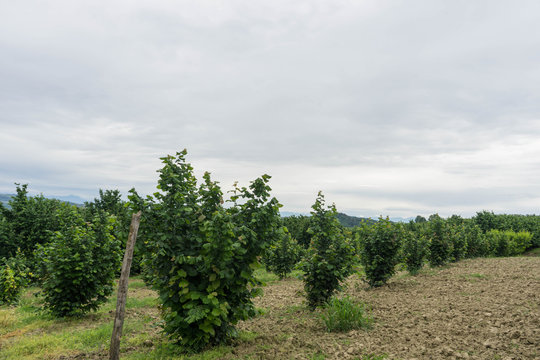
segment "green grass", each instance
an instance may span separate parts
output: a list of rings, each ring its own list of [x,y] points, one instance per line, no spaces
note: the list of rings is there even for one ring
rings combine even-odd
[[[144,349],[121,356],[122,359],[129,360],[160,360],[164,359],[179,360],[189,359],[190,360],[219,360],[232,351],[232,348],[227,346],[219,346],[203,352],[199,354],[182,354],[179,347],[167,342],[166,339],[161,339],[153,348],[149,348],[145,351]]]
[[[34,295],[40,290],[34,287],[25,290],[17,306],[0,306],[0,360],[27,360],[56,359],[62,356],[78,356],[82,358],[107,358],[116,306],[116,293],[96,312],[81,317],[60,319],[55,318],[41,309],[42,297]],[[183,354],[181,348],[171,343],[161,331],[157,294],[146,287],[141,278],[130,278],[128,296],[126,304],[126,315],[121,343],[121,358],[134,360],[161,359],[217,360],[232,352],[233,346],[218,346],[198,354]],[[260,336],[254,332],[241,331],[236,341],[242,343],[250,343]],[[269,273],[262,272],[265,277]]]
[[[74,356],[82,354],[106,354],[109,346],[116,303],[116,293],[97,311],[81,317],[58,319],[41,309],[42,300],[38,293],[40,289],[33,287],[24,291],[19,302],[16,307],[0,306],[0,360],[17,359],[48,359],[57,358],[62,355],[69,356]],[[129,349],[143,348],[145,339],[160,337],[159,330],[155,323],[158,317],[157,302],[157,297],[155,293],[146,289],[142,280],[135,278],[130,281],[129,293],[126,305],[127,312],[124,324],[121,350],[125,352]]]
[[[320,352],[318,352],[314,354],[313,355],[310,359],[313,360],[325,360],[327,358],[325,354]]]
[[[526,252],[526,253],[522,254],[525,256],[540,257],[540,247],[538,247]]]
[[[385,354],[378,355],[374,354],[365,354],[367,355],[363,355],[361,358],[357,358],[357,360],[380,360],[387,359],[387,355]]]
[[[365,304],[361,303],[355,303],[347,297],[341,298],[337,298],[333,297],[328,303],[321,316],[328,332],[343,332],[355,329],[368,329],[372,326],[373,322],[369,307]]]
[[[255,270],[254,271],[254,275],[256,279],[264,283],[264,284],[268,284],[279,280],[278,276],[272,273],[267,271],[264,267],[262,267]]]
[[[257,279],[265,284],[270,284],[279,281],[279,277],[276,275],[268,271],[263,267],[259,268],[254,271],[254,275]],[[286,277],[291,278],[293,278],[302,279],[304,272],[300,270],[294,270]]]

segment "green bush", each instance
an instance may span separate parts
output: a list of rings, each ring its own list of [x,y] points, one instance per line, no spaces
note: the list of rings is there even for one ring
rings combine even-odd
[[[429,246],[428,259],[431,266],[434,267],[441,266],[448,262],[452,249],[447,226],[444,220],[435,214],[430,217],[429,225],[428,229],[429,233]]]
[[[53,199],[47,199],[41,195],[33,197],[28,196],[27,184],[22,185],[16,184],[16,195],[8,202],[9,208],[0,206],[1,217],[5,218],[5,223],[0,226],[0,233],[8,234],[7,243],[2,242],[5,237],[0,234],[0,257],[13,257],[18,248],[28,260],[27,265],[34,269],[34,261],[31,260],[34,251],[38,245],[47,243],[50,238],[50,233],[59,229],[59,225],[55,216],[55,211],[62,205],[61,201]]]
[[[263,262],[268,270],[278,275],[280,279],[284,278],[293,270],[295,266],[300,260],[304,249],[293,239],[287,229],[283,227],[279,231],[278,240],[274,242],[266,252],[263,258]]]
[[[367,305],[362,303],[356,304],[347,297],[341,298],[332,297],[328,302],[321,316],[328,332],[344,332],[356,329],[367,329],[371,328],[373,321],[370,309]]]
[[[122,242],[122,248],[126,247],[132,215],[126,202],[122,200],[122,196],[119,190],[105,190],[99,189],[99,197],[90,202],[85,202],[82,212],[85,220],[91,222],[93,218],[103,212],[116,217],[117,223],[115,230],[114,236]],[[140,241],[136,241],[130,270],[130,274],[141,274],[142,250],[143,246]],[[121,268],[119,268],[116,273],[119,276]]]
[[[533,236],[527,232],[502,231],[496,230],[490,230],[486,235],[489,250],[489,255],[500,257],[507,256],[514,256],[522,254],[530,245]]]
[[[337,212],[334,205],[325,208],[324,197],[320,191],[313,208],[309,232],[312,234],[312,239],[305,258],[301,266],[304,273],[304,286],[309,307],[313,309],[319,305],[325,304],[336,291],[341,289],[341,283],[352,271],[354,255],[354,249],[349,240],[343,235],[340,224],[336,217]]]
[[[467,250],[465,256],[468,258],[474,258],[488,255],[488,246],[485,235],[479,226],[475,224],[470,223],[465,225],[465,229],[467,236]]]
[[[216,182],[211,181],[209,173],[205,173],[203,183],[198,188],[191,164],[185,162],[186,150],[175,155],[162,158],[163,168],[159,171],[158,192],[144,201],[133,190],[130,198],[133,206],[143,210],[141,239],[146,243],[147,253],[154,254],[146,259],[148,270],[147,277],[159,294],[165,332],[172,341],[183,346],[185,350],[199,351],[210,345],[226,342],[237,334],[235,327],[237,322],[257,314],[251,299],[260,293],[259,284],[253,272],[259,265],[259,258],[276,237],[276,230],[279,224],[279,205],[276,199],[270,197],[269,176],[265,175],[251,183],[250,188],[233,188],[230,206],[223,206],[223,194]]]
[[[0,305],[5,304],[12,304],[17,301],[22,290],[28,283],[29,276],[32,276],[25,264],[24,259],[19,252],[17,256],[7,259],[2,259],[0,266]]]
[[[450,241],[451,243],[450,260],[454,262],[460,261],[462,259],[466,256],[468,243],[468,234],[464,224],[458,224],[450,227],[449,232]]]
[[[295,215],[282,218],[282,223],[288,230],[291,235],[304,249],[308,249],[311,239],[311,235],[308,231],[310,223],[310,217],[303,215]]]
[[[5,209],[0,201],[0,258],[8,258],[14,256],[17,250],[17,246],[18,244],[11,225],[2,213],[3,208],[5,212]]]
[[[402,245],[403,256],[403,260],[410,274],[416,274],[423,267],[424,261],[428,251],[428,242],[424,234],[417,232],[408,231],[404,233]]]
[[[102,214],[93,219],[93,223],[86,223],[74,207],[70,210],[66,206],[62,213],[67,216],[64,220],[68,218],[62,230],[56,232],[50,243],[40,248],[39,252],[43,259],[43,271],[42,290],[44,297],[44,305],[53,315],[60,317],[81,315],[97,309],[101,304],[105,302],[113,290],[115,272],[119,265],[121,257],[120,241],[111,236],[114,230],[115,218]]]
[[[532,234],[528,232],[524,231],[514,232],[510,235],[511,246],[510,253],[511,256],[519,255],[525,252],[530,246],[532,242]]]
[[[392,277],[395,272],[395,266],[399,263],[398,254],[401,244],[402,230],[400,225],[394,225],[387,218],[383,220],[382,216],[374,225],[370,226],[365,237],[360,240],[360,259],[365,271],[368,284],[373,287],[382,286]]]
[[[493,256],[500,257],[509,256],[510,252],[509,234],[507,232],[498,230],[491,230],[486,233],[486,239],[488,251],[488,255]]]

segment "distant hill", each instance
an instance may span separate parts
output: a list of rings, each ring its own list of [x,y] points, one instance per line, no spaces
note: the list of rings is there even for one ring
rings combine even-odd
[[[76,196],[72,195],[64,196],[47,196],[43,195],[47,198],[52,199],[57,199],[64,202],[72,205],[81,206],[83,205],[85,201],[83,198]],[[0,202],[7,206],[12,197],[17,196],[14,194],[0,194]],[[34,195],[28,195],[31,196],[36,196]]]
[[[342,226],[347,227],[352,227],[359,226],[363,223],[367,222],[368,224],[372,224],[376,222],[377,221],[370,218],[364,218],[352,216],[342,213],[337,213],[337,217]]]
[[[8,205],[7,204],[13,195],[14,194],[0,194],[0,202],[6,205]]]
[[[388,219],[393,222],[398,222],[407,223],[411,221],[411,220],[414,221],[415,219],[415,217],[401,218],[403,217],[396,217]]]
[[[285,211],[280,211],[281,218],[282,217],[299,216],[310,216],[309,212],[308,214],[295,212]]]
[[[359,226],[365,222],[372,224],[377,221],[370,218],[365,218],[352,216],[342,213],[338,212],[336,217],[342,226],[347,227],[352,227]],[[301,213],[285,211],[281,211],[280,213],[282,217],[297,216],[312,216],[309,214]]]
[[[83,205],[86,200],[80,197],[75,195],[57,196],[51,196],[43,195],[47,198],[56,199],[69,203],[73,205]]]

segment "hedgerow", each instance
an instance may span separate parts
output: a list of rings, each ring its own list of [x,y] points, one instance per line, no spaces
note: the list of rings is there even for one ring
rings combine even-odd
[[[491,230],[486,233],[486,238],[488,245],[488,255],[501,257],[504,256],[514,256],[522,253],[529,247],[532,237],[531,233],[525,232],[502,231],[496,230]]]

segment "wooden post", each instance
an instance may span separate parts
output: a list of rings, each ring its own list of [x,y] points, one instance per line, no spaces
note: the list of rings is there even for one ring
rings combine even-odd
[[[132,215],[132,216],[126,250],[123,261],[119,283],[116,312],[113,328],[109,357],[110,360],[119,360],[120,341],[124,320],[130,270],[133,257],[134,247],[140,222],[141,212],[140,211]]]

